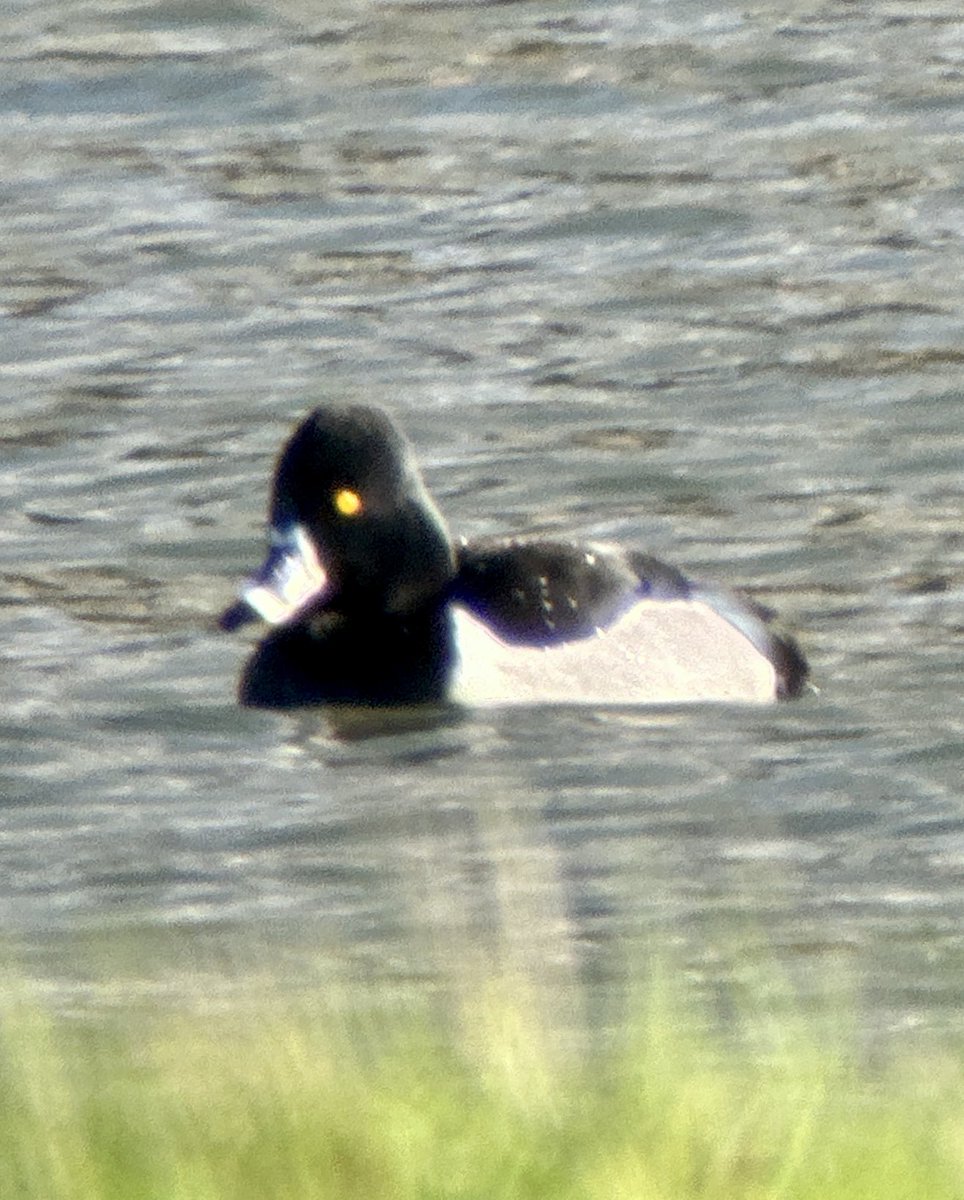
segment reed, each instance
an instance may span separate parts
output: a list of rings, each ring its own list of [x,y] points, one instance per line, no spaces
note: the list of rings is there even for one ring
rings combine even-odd
[[[964,1195],[964,1053],[947,1051],[865,1063],[847,1029],[786,1012],[767,1015],[751,999],[725,1032],[681,1017],[673,993],[656,988],[607,1048],[568,1045],[549,1034],[525,988],[504,982],[480,985],[459,1005],[384,1002],[345,995],[336,1003],[285,996],[282,987],[261,988],[210,1010],[129,1011],[95,1019],[64,1015],[24,997],[5,1000],[0,1018],[0,1195],[11,1200],[391,1200],[499,1197],[587,1200],[960,1200]]]

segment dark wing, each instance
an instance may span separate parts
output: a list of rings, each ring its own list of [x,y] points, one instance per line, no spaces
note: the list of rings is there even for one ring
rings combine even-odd
[[[514,540],[481,540],[464,543],[457,551],[457,575],[450,594],[452,600],[463,605],[508,644],[545,647],[589,637],[610,624],[640,600],[703,602],[739,631],[775,666],[777,696],[785,699],[800,694],[808,677],[807,663],[795,640],[772,627],[773,613],[751,599],[724,588],[692,580],[661,560],[637,551],[624,552],[616,548],[558,542]]]
[[[505,642],[518,645],[546,646],[588,637],[611,622],[642,596],[665,598],[688,596],[688,581],[674,569],[644,555],[628,556],[614,548],[558,542],[514,540],[483,540],[466,543],[457,550],[457,575],[450,595],[488,625]]]

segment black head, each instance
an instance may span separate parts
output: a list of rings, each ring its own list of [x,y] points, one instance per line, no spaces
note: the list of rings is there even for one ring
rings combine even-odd
[[[373,612],[401,614],[415,610],[445,589],[454,575],[454,557],[444,522],[424,486],[410,445],[385,412],[369,405],[319,407],[300,423],[282,450],[275,470],[270,513],[273,550],[266,565],[244,593],[245,600],[222,617],[222,626],[240,625],[244,608],[256,610],[278,625],[309,612],[329,611],[347,616]],[[303,571],[314,583],[291,586],[291,604],[278,600],[291,578]]]

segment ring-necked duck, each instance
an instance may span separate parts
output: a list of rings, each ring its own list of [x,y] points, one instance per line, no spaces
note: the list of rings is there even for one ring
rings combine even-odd
[[[421,477],[409,444],[384,411],[368,406],[336,406],[314,410],[293,432],[276,465],[270,514],[270,550],[265,564],[219,621],[226,631],[259,617],[275,626],[248,660],[239,689],[243,705],[289,709],[313,704],[404,705],[451,700],[468,703],[672,703],[692,701],[765,701],[798,695],[807,676],[807,665],[793,640],[772,631],[768,611],[726,589],[689,579],[674,568],[634,550],[542,540],[477,540],[454,545]]]

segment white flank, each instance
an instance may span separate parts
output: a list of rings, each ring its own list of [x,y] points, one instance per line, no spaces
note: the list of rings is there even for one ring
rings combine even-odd
[[[544,648],[508,645],[465,609],[455,605],[453,612],[460,660],[450,693],[452,700],[471,706],[514,703],[667,704],[693,702],[772,702],[776,694],[776,673],[772,664],[740,631],[705,602],[697,600],[644,600],[592,637]]]

